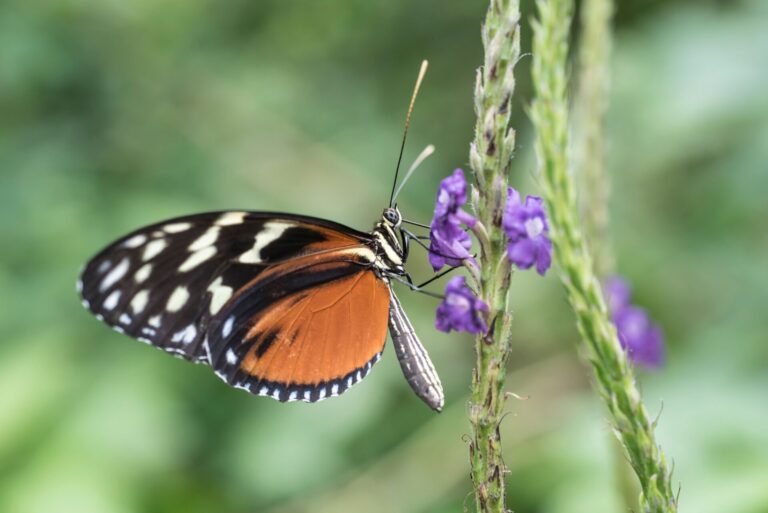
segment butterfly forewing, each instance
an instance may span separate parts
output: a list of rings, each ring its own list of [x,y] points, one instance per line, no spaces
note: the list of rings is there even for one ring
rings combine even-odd
[[[139,229],[114,242],[85,265],[78,283],[84,305],[99,318],[119,331],[190,360],[206,362],[207,354],[203,346],[208,325],[228,301],[263,271],[277,263],[313,253],[332,253],[340,248],[361,246],[368,235],[337,224],[313,218],[271,213],[232,211],[198,214],[169,220]]]

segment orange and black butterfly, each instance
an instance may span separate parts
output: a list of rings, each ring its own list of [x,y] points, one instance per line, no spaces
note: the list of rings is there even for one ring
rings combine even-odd
[[[209,365],[228,385],[282,401],[316,401],[339,395],[364,378],[381,356],[388,327],[403,371],[414,392],[435,410],[441,410],[444,403],[443,389],[435,369],[392,289],[391,282],[408,276],[403,267],[408,255],[409,234],[402,226],[403,219],[397,207],[389,206],[371,232],[361,232],[327,220],[291,214],[239,211],[203,213],[172,219],[138,229],[109,245],[86,264],[77,285],[85,307],[116,330],[190,361]]]

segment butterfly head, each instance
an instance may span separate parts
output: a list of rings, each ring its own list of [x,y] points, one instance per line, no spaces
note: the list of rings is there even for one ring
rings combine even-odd
[[[384,209],[382,216],[384,223],[385,223],[394,228],[396,228],[400,226],[402,222],[402,217],[398,208],[397,206]]]

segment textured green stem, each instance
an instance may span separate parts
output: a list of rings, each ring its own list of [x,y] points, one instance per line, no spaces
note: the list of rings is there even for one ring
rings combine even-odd
[[[567,63],[569,31],[573,7],[572,0],[537,0],[539,19],[534,24],[533,61],[532,74],[536,96],[531,108],[531,115],[536,131],[536,148],[542,185],[550,216],[551,235],[555,258],[561,269],[561,274],[583,343],[582,352],[594,370],[596,388],[608,407],[613,427],[639,480],[641,491],[640,503],[643,513],[667,513],[677,511],[677,499],[672,489],[670,475],[665,457],[655,440],[654,427],[642,402],[633,374],[608,315],[600,285],[595,275],[593,264],[580,228],[574,185],[568,166],[568,136]]]
[[[476,367],[473,373],[471,400],[469,406],[469,417],[472,427],[472,439],[470,443],[471,474],[475,495],[477,512],[505,512],[505,475],[507,471],[502,458],[499,426],[505,401],[503,388],[507,361],[510,350],[510,332],[511,316],[508,300],[508,293],[511,277],[511,266],[504,256],[505,242],[501,222],[509,169],[515,142],[515,131],[509,127],[511,100],[515,84],[513,69],[520,55],[519,19],[520,15],[518,2],[511,0],[491,0],[482,30],[482,37],[485,53],[483,66],[476,72],[475,109],[477,116],[474,140],[470,149],[470,163],[475,176],[475,188],[472,195],[472,204],[480,224],[485,230],[485,240],[479,256],[480,280],[477,284],[478,294],[489,306],[489,332],[476,338]]]
[[[614,272],[614,257],[610,246],[608,230],[608,200],[610,185],[604,163],[605,144],[604,133],[605,115],[608,105],[609,63],[611,48],[611,21],[614,9],[612,0],[583,0],[580,13],[580,27],[578,81],[578,90],[574,104],[575,138],[574,143],[575,171],[580,180],[580,199],[585,236],[593,255],[595,269],[601,279]]]
[[[580,9],[580,35],[578,45],[578,87],[574,104],[574,124],[573,153],[575,160],[575,176],[579,179],[580,191],[579,196],[586,242],[590,248],[597,277],[604,284],[607,277],[615,273],[615,258],[610,240],[609,227],[609,210],[610,180],[605,165],[605,117],[608,106],[609,78],[609,66],[612,43],[611,25],[614,8],[613,0],[584,0]],[[613,443],[615,477],[626,511],[634,511],[637,507],[638,487],[631,468],[627,462],[621,444]]]

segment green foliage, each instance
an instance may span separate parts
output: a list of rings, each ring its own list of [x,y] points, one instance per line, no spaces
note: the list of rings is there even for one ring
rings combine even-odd
[[[402,291],[401,297],[437,366],[446,389],[446,410],[436,416],[412,396],[389,347],[371,376],[340,398],[313,405],[276,403],[227,388],[205,369],[182,362],[107,330],[80,308],[73,287],[78,268],[93,252],[126,230],[172,215],[219,208],[281,209],[328,217],[367,230],[386,201],[414,72],[423,57],[431,62],[410,132],[406,163],[430,142],[438,149],[404,190],[400,205],[410,218],[428,220],[439,178],[467,162],[467,143],[472,139],[474,71],[483,58],[479,32],[485,4],[466,2],[219,2],[209,0],[116,2],[0,1],[0,386],[0,511],[15,512],[391,511],[414,512],[460,511],[470,487],[463,433],[473,357],[472,340],[433,332],[433,301]],[[674,457],[674,482],[683,482],[682,511],[760,513],[768,510],[768,412],[762,406],[767,395],[768,275],[765,271],[768,174],[768,69],[761,65],[768,50],[768,15],[762,1],[720,4],[696,2],[619,2],[608,128],[608,166],[612,182],[611,225],[620,271],[633,280],[638,300],[663,324],[670,346],[667,368],[638,378],[652,417],[663,408],[657,436]],[[529,400],[509,400],[502,431],[511,505],[517,513],[621,511],[614,481],[610,431],[573,350],[577,335],[557,281],[519,273],[514,285],[514,343],[506,386]],[[517,68],[517,98],[511,113],[520,144],[511,169],[523,192],[534,192],[531,137],[522,107],[532,95],[527,74],[532,59],[524,56]],[[426,257],[416,247],[408,267],[419,277],[429,277]],[[530,51],[529,3],[523,3],[522,53]]]

